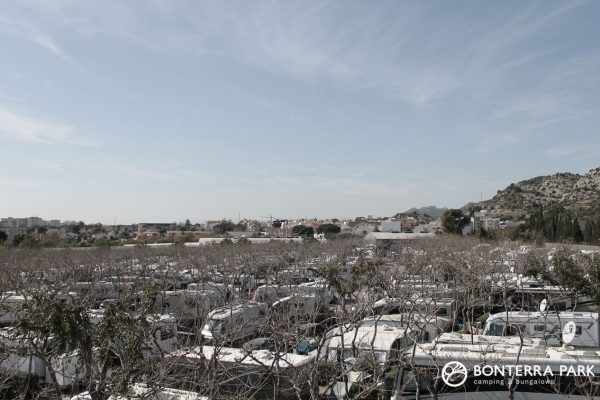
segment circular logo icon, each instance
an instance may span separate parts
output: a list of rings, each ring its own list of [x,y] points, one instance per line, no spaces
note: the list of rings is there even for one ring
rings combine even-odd
[[[442,378],[445,384],[451,387],[458,387],[463,385],[467,379],[468,375],[467,368],[461,362],[455,361],[450,362],[446,363],[442,370]]]

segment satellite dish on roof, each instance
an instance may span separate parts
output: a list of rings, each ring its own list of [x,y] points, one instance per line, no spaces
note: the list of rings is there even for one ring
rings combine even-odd
[[[539,310],[542,314],[543,313],[546,311],[547,307],[547,301],[546,299],[542,299],[539,305]]]
[[[564,343],[569,344],[572,342],[575,337],[576,331],[576,325],[574,321],[569,321],[564,327],[562,331],[562,338]]]

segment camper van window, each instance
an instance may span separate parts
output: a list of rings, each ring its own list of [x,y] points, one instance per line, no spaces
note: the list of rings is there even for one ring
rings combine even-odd
[[[503,334],[504,328],[504,324],[502,324],[492,323],[489,327],[488,331],[488,335],[493,336],[502,336]]]
[[[224,330],[223,327],[222,322],[219,320],[209,320],[204,326],[203,330],[214,332],[220,332]]]
[[[577,335],[581,335],[582,333],[582,329],[581,325],[576,325],[576,329],[575,334]]]
[[[534,324],[534,332],[544,332],[545,330],[545,326],[540,324],[536,324],[535,326]]]
[[[521,332],[522,333],[526,332],[526,326],[524,325],[517,325],[514,324],[510,325],[507,331],[506,336],[519,336]]]
[[[195,299],[186,299],[185,301],[185,305],[188,306],[192,306],[192,307],[196,305],[196,303]]]
[[[339,357],[338,359],[339,353],[337,349],[333,349],[329,351],[327,359],[329,361],[339,361]]]
[[[387,352],[379,351],[375,351],[374,353],[376,360],[380,363],[385,363],[387,354],[385,353]]]
[[[160,340],[162,341],[175,337],[175,330],[167,326],[165,326],[160,329]]]
[[[445,308],[441,308],[437,309],[436,315],[441,316],[449,315],[448,314],[447,309]]]

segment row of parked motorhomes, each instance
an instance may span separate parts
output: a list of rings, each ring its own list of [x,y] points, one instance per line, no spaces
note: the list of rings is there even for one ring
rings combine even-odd
[[[161,387],[138,384],[131,388],[133,395],[150,399],[189,400],[239,395],[240,387],[252,387],[252,398],[314,398],[314,379],[309,378],[316,365],[343,365],[343,373],[331,383],[318,388],[317,393],[324,398],[350,399],[367,386],[374,387],[376,395],[394,399],[427,398],[504,398],[512,392],[512,398],[540,399],[550,397],[589,398],[600,394],[600,315],[590,311],[563,311],[592,304],[591,300],[512,274],[492,279],[504,304],[535,304],[537,311],[502,311],[490,314],[482,324],[468,324],[463,319],[460,288],[412,275],[396,285],[395,298],[382,291],[364,313],[348,319],[338,318],[340,296],[323,280],[311,274],[287,274],[298,279],[266,283],[251,276],[238,275],[233,279],[196,280],[191,273],[171,276],[169,285],[161,285],[154,303],[154,313],[146,317],[152,328],[141,348],[144,359],[161,358]],[[84,376],[77,351],[55,357],[49,366],[31,351],[30,340],[13,335],[12,328],[27,297],[16,293],[5,293],[0,300],[0,368],[35,375],[40,382],[49,382],[49,370],[55,371],[60,388],[76,388]],[[66,304],[84,298],[93,298],[96,308],[88,310],[92,324],[101,323],[109,304],[140,288],[137,281],[108,279],[98,282],[77,282],[57,298]],[[224,372],[217,392],[207,393],[204,384],[216,367]],[[388,382],[373,382],[373,365],[377,365],[393,378]],[[86,392],[74,396],[73,400],[91,399]],[[551,304],[541,298],[558,298]],[[293,332],[285,331],[286,324],[294,327]]]

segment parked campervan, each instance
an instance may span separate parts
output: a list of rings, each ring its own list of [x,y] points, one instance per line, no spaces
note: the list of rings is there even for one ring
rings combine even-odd
[[[29,338],[17,335],[12,328],[2,328],[0,331],[0,369],[12,373],[23,373],[44,381],[46,373],[46,365],[42,358],[37,355],[31,340]],[[33,340],[36,346],[41,346],[41,342]]]
[[[462,335],[454,333],[443,335],[433,343],[415,345],[404,353],[403,362],[396,375],[395,390],[392,399],[408,398],[441,399],[467,399],[483,398],[498,399],[507,397],[525,399],[584,399],[595,398],[600,395],[599,376],[600,359],[595,348],[590,349],[567,346],[556,347],[547,346],[543,338],[501,337]]]
[[[270,305],[279,300],[290,295],[290,286],[270,285],[262,285],[257,288],[255,292],[254,299],[255,301],[268,304]]]
[[[207,315],[201,334],[205,339],[232,342],[256,336],[262,330],[266,324],[266,313],[267,307],[264,303],[248,302],[220,307],[213,310]]]
[[[384,298],[374,303],[373,308],[373,314],[376,315],[408,313],[412,313],[416,315],[434,315],[451,318],[457,310],[456,300],[449,298],[411,297],[402,299],[398,298]]]
[[[402,321],[379,320],[371,317],[361,321],[357,327],[353,326],[347,328],[343,327],[337,327],[327,332],[325,342],[320,351],[319,358],[329,361],[341,361],[352,358],[366,357],[383,364],[397,359],[401,351],[406,348],[417,339],[418,333],[409,326],[408,322]]]
[[[206,346],[176,350],[165,358],[165,362],[169,367],[165,380],[172,386],[178,385],[187,390],[206,390],[206,375],[211,374],[227,377],[218,381],[210,390],[211,398],[240,398],[240,388],[252,388],[252,398],[258,400],[265,399],[310,399],[310,370],[314,368],[315,354],[304,355],[289,353],[274,352],[267,350],[250,350],[241,348]]]
[[[228,301],[234,297],[233,292],[233,287],[227,283],[215,282],[198,282],[194,283],[190,283],[187,287],[188,290],[205,291],[213,291],[219,294],[219,296],[223,298],[223,300]]]
[[[560,344],[562,337],[562,328],[571,321],[575,323],[576,329],[575,337],[569,344],[573,346],[594,347],[600,346],[599,314],[588,312],[529,312],[519,311],[517,312],[504,312],[490,315],[487,320],[482,335],[487,336],[522,336],[530,338],[544,338],[548,344],[553,345]]]
[[[1,299],[0,300],[0,325],[5,325],[13,323],[16,319],[19,313],[26,301],[25,296],[15,294],[11,294]]]
[[[170,388],[158,387],[154,388],[143,384],[134,384],[128,391],[127,395],[111,395],[107,400],[125,400],[134,399],[157,400],[208,400],[209,398],[194,392]],[[70,400],[93,400],[89,392],[84,392],[70,398]]]
[[[18,315],[28,300],[24,295],[17,294],[14,292],[8,292],[5,297],[0,297],[0,326],[4,326],[12,324],[18,319]],[[72,304],[78,301],[79,297],[75,292],[63,293],[54,293],[54,300],[59,302],[62,304]]]
[[[298,293],[278,300],[272,304],[270,311],[272,314],[277,313],[284,318],[288,318],[301,319],[305,317],[313,317],[321,311],[324,307],[320,297],[315,294],[309,293]]]
[[[320,312],[330,304],[333,298],[330,288],[323,282],[309,282],[297,285],[262,285],[256,289],[254,299],[255,301],[270,304],[270,305],[289,297],[296,297],[300,295],[311,295],[316,298],[317,303],[317,307],[314,312]]]
[[[119,299],[124,292],[132,291],[135,286],[133,282],[122,282],[98,281],[96,282],[76,282],[70,286],[70,290],[76,293],[81,297],[90,297],[98,301],[109,299]]]
[[[155,305],[155,312],[163,314],[169,314],[181,321],[188,321],[201,319],[206,315],[208,311],[219,305],[226,303],[219,293],[211,290],[178,290],[176,291],[167,291],[159,293]]]

